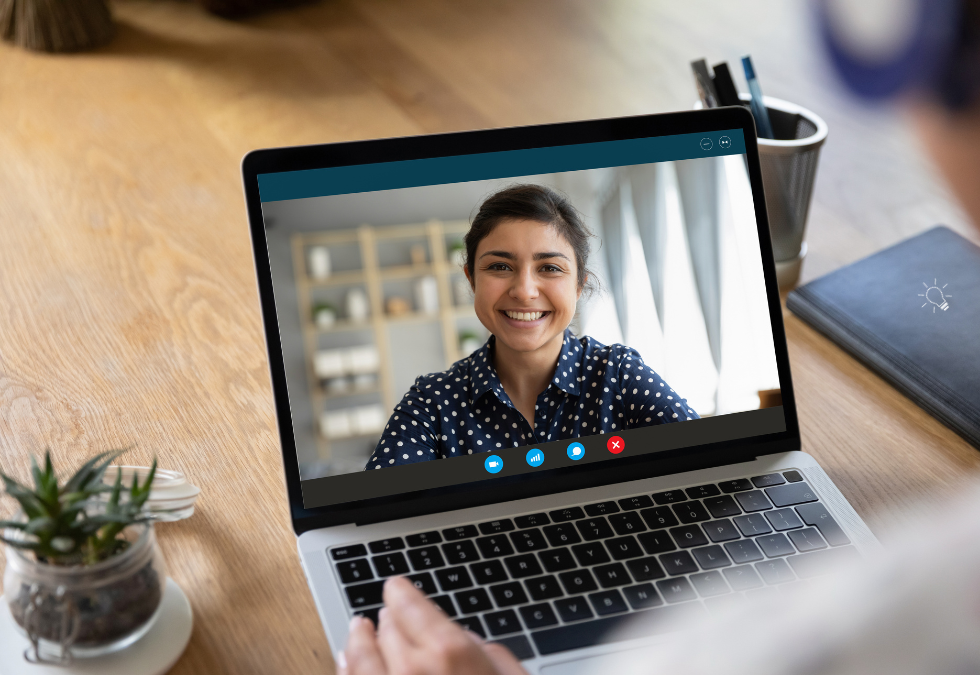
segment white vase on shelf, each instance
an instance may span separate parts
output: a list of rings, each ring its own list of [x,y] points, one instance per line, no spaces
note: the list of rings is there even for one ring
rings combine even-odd
[[[347,292],[346,301],[347,318],[352,322],[363,322],[367,320],[369,315],[369,303],[367,295],[363,289],[357,288],[353,288]]]
[[[319,280],[323,280],[328,278],[331,273],[331,260],[329,248],[325,246],[313,246],[308,249],[308,272],[312,279]]]

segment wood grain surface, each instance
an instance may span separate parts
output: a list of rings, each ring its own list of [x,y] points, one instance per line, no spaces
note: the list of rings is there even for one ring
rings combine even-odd
[[[0,47],[0,468],[24,477],[28,455],[49,448],[65,467],[105,448],[134,445],[128,461],[182,469],[204,491],[191,520],[159,527],[159,538],[171,574],[187,592],[195,613],[194,637],[173,673],[332,673],[334,666],[298,561],[288,517],[239,171],[240,157],[255,148],[688,109],[696,97],[687,62],[703,56],[711,63],[751,52],[766,93],[807,106],[826,118],[831,131],[824,151],[809,225],[808,279],[941,222],[978,239],[924,157],[902,114],[850,102],[824,68],[802,0],[678,3],[641,1],[329,0],[236,23],[208,16],[192,3],[169,0],[121,0],[114,5],[119,36],[98,52],[53,56]],[[944,498],[980,467],[976,450],[789,314],[786,320],[805,449],[815,455],[874,530],[925,500]]]

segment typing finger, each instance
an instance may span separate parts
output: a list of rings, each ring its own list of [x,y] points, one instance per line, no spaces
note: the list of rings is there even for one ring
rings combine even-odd
[[[433,635],[449,629],[462,630],[456,624],[452,623],[440,609],[432,603],[408,580],[402,577],[392,577],[385,583],[383,593],[385,604],[391,619],[409,642],[418,645],[424,644],[431,639]]]
[[[410,673],[418,672],[410,666],[416,661],[415,657],[417,650],[402,632],[400,628],[392,619],[390,609],[386,607],[379,612],[378,637],[378,645],[386,663],[398,664],[400,672]]]
[[[509,649],[498,644],[485,644],[482,648],[494,667],[496,672],[500,675],[528,675],[527,671],[523,668],[519,660],[511,653]]]
[[[356,616],[352,620],[350,625],[347,646],[343,653],[347,665],[342,664],[341,675],[387,675],[388,670],[378,645],[373,625],[370,620]]]

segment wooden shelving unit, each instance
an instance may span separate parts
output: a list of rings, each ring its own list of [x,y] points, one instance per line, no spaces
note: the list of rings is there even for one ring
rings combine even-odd
[[[427,223],[378,227],[366,225],[351,229],[298,233],[292,236],[292,255],[300,319],[303,335],[305,367],[320,459],[330,460],[332,443],[319,430],[319,417],[328,401],[375,394],[386,411],[391,411],[404,392],[393,392],[391,351],[389,343],[389,326],[411,322],[438,322],[441,327],[442,348],[446,368],[461,357],[458,338],[458,319],[476,316],[472,306],[457,306],[453,299],[452,277],[457,271],[448,259],[446,239],[461,239],[469,228],[467,221],[433,221]],[[327,335],[370,330],[371,340],[379,355],[378,386],[367,389],[355,389],[345,392],[326,392],[313,369],[314,357]],[[362,287],[369,298],[370,316],[367,321],[353,322],[342,318],[329,328],[319,328],[313,321],[312,310],[317,289],[340,289],[344,287]],[[432,275],[436,280],[440,310],[436,313],[413,312],[389,317],[385,312],[384,286],[386,282],[408,280]],[[327,279],[312,279],[307,272],[307,249],[321,245],[331,248],[358,246],[360,262],[359,269],[334,272]],[[383,266],[379,264],[379,246],[399,239],[424,241],[428,250],[428,260],[422,264]],[[368,439],[371,435],[358,435],[343,440]]]

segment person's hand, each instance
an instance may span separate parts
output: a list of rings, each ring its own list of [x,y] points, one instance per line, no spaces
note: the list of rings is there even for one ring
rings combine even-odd
[[[370,619],[355,616],[351,623],[346,650],[338,654],[339,675],[528,675],[519,662],[504,646],[485,643],[480,637],[462,628],[452,621],[405,578],[395,576],[385,583],[383,594],[385,606],[380,613],[377,634]]]

